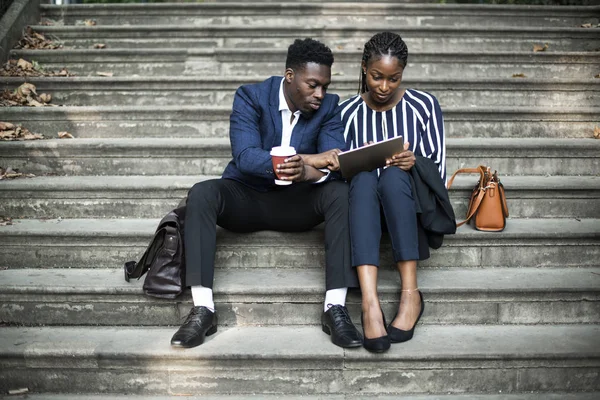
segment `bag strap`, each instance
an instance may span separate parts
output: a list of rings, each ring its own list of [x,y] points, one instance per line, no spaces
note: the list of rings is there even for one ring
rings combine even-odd
[[[473,205],[469,211],[470,211],[465,220],[457,224],[456,226],[459,227],[461,226],[470,220],[473,216],[477,210],[485,194],[485,190],[484,189],[480,189],[478,194],[473,203]]]
[[[467,173],[479,173],[480,175],[480,181],[482,184],[484,179],[486,168],[485,166],[480,166],[476,168],[463,168],[456,171],[449,180],[447,188],[450,189],[453,182],[455,178],[458,174]]]
[[[485,194],[485,174],[488,168],[488,167],[480,165],[476,168],[463,168],[456,171],[452,176],[449,181],[447,189],[450,189],[453,182],[455,178],[458,174],[467,173],[480,173],[479,188],[479,192],[474,200],[472,205],[468,211],[469,212],[465,220],[461,222],[456,224],[457,228],[461,226],[470,220],[477,210],[482,201],[483,197]]]

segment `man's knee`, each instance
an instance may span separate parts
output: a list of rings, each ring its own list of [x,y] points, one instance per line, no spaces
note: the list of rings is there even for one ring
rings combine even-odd
[[[322,198],[325,206],[335,205],[336,206],[341,206],[347,209],[348,207],[349,196],[348,191],[349,191],[349,187],[347,183],[343,181],[331,181],[324,184],[323,193]]]
[[[379,193],[383,194],[388,191],[393,189],[398,190],[405,192],[412,192],[411,182],[409,172],[403,170],[397,167],[389,167],[382,172],[379,181],[378,185],[378,189]]]
[[[219,202],[221,186],[219,180],[214,179],[196,183],[190,190],[188,193],[187,204],[188,207],[195,206],[193,207],[218,204]]]

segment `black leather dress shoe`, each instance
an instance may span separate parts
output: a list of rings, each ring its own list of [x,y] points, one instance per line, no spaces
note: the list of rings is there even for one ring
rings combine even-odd
[[[217,332],[217,323],[218,321],[216,312],[210,311],[207,307],[201,306],[194,306],[190,311],[184,323],[174,335],[171,340],[171,345],[175,347],[188,348],[199,346],[204,342],[205,336],[209,336]]]
[[[333,305],[327,311],[322,314],[322,331],[332,336],[331,339],[335,345],[345,348],[362,347],[363,337],[353,324],[351,320],[346,307],[339,305]]]

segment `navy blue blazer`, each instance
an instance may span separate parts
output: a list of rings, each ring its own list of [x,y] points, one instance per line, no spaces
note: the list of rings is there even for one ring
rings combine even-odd
[[[270,153],[272,147],[281,145],[282,135],[282,122],[279,107],[279,91],[282,77],[274,76],[260,83],[241,86],[236,92],[230,119],[230,139],[233,159],[229,163],[222,174],[222,178],[235,180],[260,191],[267,191],[274,188],[274,173]],[[294,147],[299,154],[315,154],[336,148],[343,150],[345,145],[341,120],[335,113],[339,99],[338,95],[326,94],[319,109],[308,119],[302,115],[293,130],[290,145]],[[330,174],[330,179],[340,175]]]

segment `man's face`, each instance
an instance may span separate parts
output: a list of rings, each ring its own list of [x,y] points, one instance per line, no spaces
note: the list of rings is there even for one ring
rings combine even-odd
[[[305,118],[309,118],[318,110],[325,95],[328,87],[331,81],[331,68],[327,66],[311,62],[306,64],[301,68],[296,69],[288,68],[285,73],[284,95],[287,101],[289,109],[293,112],[299,110]]]

